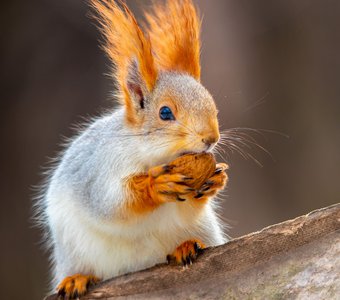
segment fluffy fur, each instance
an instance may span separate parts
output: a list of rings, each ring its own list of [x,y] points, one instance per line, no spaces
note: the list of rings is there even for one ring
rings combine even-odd
[[[156,55],[156,61],[160,68],[165,70],[183,72],[189,74],[199,81],[200,77],[200,21],[193,3],[189,0],[167,0],[166,5],[158,4],[153,5],[153,13],[146,13],[146,18],[148,22],[148,26],[151,42]]]
[[[161,203],[151,209],[143,209],[143,205],[138,205],[138,215],[127,205],[131,200],[138,201],[138,194],[135,187],[128,182],[131,178],[145,175],[151,168],[168,163],[184,152],[195,152],[210,151],[215,144],[207,145],[203,139],[218,140],[219,134],[216,107],[211,95],[198,81],[199,73],[197,69],[192,75],[190,69],[184,70],[185,62],[175,72],[165,67],[156,71],[149,41],[141,31],[127,7],[123,3],[120,9],[112,0],[104,0],[103,2],[93,1],[93,6],[100,12],[104,33],[108,42],[105,49],[116,65],[118,87],[123,92],[125,88],[128,97],[121,101],[122,106],[114,111],[96,120],[73,139],[52,171],[48,183],[38,204],[41,223],[48,228],[49,236],[48,243],[52,251],[53,273],[53,288],[66,277],[78,273],[95,276],[104,279],[145,268],[166,261],[166,257],[180,244],[195,237],[208,246],[220,245],[227,240],[217,217],[213,198],[197,206],[197,199],[191,199],[184,202],[172,201]],[[190,1],[173,0],[168,2],[168,8],[172,18],[197,20],[196,14]],[[175,121],[164,121],[159,118],[159,108],[166,105],[171,108],[175,116]],[[186,57],[186,49],[175,46],[174,53],[184,51],[182,57]],[[182,7],[187,10],[185,15],[176,14]],[[194,56],[192,65],[197,65],[196,56]],[[190,28],[185,27],[180,30],[188,30],[191,35]]]
[[[124,2],[120,1],[121,8],[112,0],[91,0],[91,4],[97,14],[97,19],[101,27],[101,31],[105,40],[104,49],[114,66],[114,70],[113,74],[118,84],[120,94],[118,98],[123,102],[127,110],[127,121],[133,124],[136,123],[134,105],[132,102],[130,91],[131,87],[134,88],[135,82],[129,82],[129,69],[133,59],[137,59],[140,75],[142,76],[148,92],[153,90],[157,77],[158,72],[155,66],[151,46],[150,40],[142,31],[133,15]]]
[[[166,255],[170,253],[182,242],[197,236],[208,246],[223,244],[226,240],[214,211],[213,201],[198,210],[192,210],[190,203],[166,203],[148,214],[126,218],[125,214],[119,214],[119,207],[127,201],[124,180],[133,174],[145,173],[150,166],[168,162],[169,158],[158,153],[153,149],[160,149],[157,139],[129,136],[131,132],[123,128],[124,108],[112,114],[97,121],[75,140],[66,152],[51,179],[45,198],[47,223],[50,227],[53,252],[53,259],[55,266],[52,287],[55,287],[65,277],[76,273],[93,274],[102,279],[106,279],[122,274],[145,268],[166,261]]]

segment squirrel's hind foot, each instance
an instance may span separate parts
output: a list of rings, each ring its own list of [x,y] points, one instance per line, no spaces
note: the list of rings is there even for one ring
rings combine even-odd
[[[181,265],[186,266],[191,265],[193,261],[195,261],[198,255],[201,254],[206,247],[204,243],[197,239],[192,239],[182,243],[182,244],[178,246],[172,254],[167,255],[167,259],[168,263],[175,262],[178,264],[183,264]]]
[[[57,288],[58,296],[60,296],[63,298],[72,299],[76,299],[86,293],[90,285],[98,283],[100,279],[92,275],[88,275],[76,274],[75,275],[69,276],[63,279],[63,281],[59,284]]]

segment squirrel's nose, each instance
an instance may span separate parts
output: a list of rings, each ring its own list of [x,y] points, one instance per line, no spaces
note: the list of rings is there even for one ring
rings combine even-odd
[[[211,136],[204,137],[202,140],[202,142],[206,144],[208,146],[217,142],[219,138],[217,135],[209,135]]]

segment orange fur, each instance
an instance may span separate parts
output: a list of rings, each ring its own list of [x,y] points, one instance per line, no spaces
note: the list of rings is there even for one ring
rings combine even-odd
[[[150,178],[148,175],[135,175],[128,180],[127,184],[129,193],[128,197],[128,201],[126,201],[126,207],[124,207],[122,211],[130,213],[133,212],[138,214],[142,214],[153,210],[158,207],[160,203],[154,199],[156,199],[153,194],[152,186]]]
[[[98,283],[100,280],[96,277],[92,275],[88,275],[77,274],[70,276],[69,276],[64,279],[58,286],[57,288],[59,296],[60,295],[64,295],[71,299],[72,298],[78,298],[78,296],[84,295],[87,291],[89,285]]]
[[[176,201],[176,194],[170,195],[171,192],[173,192],[171,184],[168,186],[168,182],[181,180],[183,176],[179,174],[172,175],[166,174],[162,175],[157,178],[157,182],[160,186],[155,187],[156,182],[155,181],[156,175],[154,178],[144,174],[145,175],[136,175],[127,180],[127,191],[129,192],[125,206],[123,207],[121,211],[126,217],[131,216],[132,213],[139,215],[151,212],[165,202],[172,202]],[[179,212],[186,219],[190,218],[202,209],[205,202],[202,198],[197,201],[192,201],[183,203],[179,203],[180,207]],[[161,194],[158,190],[159,188],[163,188],[169,192],[169,194]],[[193,193],[195,192],[187,193],[188,197],[180,196],[187,199],[191,195],[196,195]],[[193,196],[189,198],[193,200]],[[160,166],[155,168],[162,168]],[[183,188],[187,188],[184,185]],[[154,168],[150,170],[156,169]]]
[[[188,155],[179,157],[167,165],[162,165],[151,168],[147,174],[138,174],[131,177],[126,180],[127,201],[120,211],[127,217],[130,213],[142,214],[150,212],[166,202],[176,202],[186,200],[186,203],[180,203],[181,207],[180,212],[184,219],[189,219],[192,215],[200,212],[209,197],[216,195],[225,185],[228,179],[225,171],[229,167],[223,163],[217,164],[209,178],[203,177],[203,182],[200,176],[204,173],[203,169],[209,168],[203,163],[203,159],[195,159],[196,156]]]
[[[128,66],[135,57],[138,62],[139,70],[148,90],[152,91],[156,83],[158,72],[155,66],[150,40],[142,31],[132,13],[123,1],[119,1],[121,7],[116,4],[114,0],[90,0],[92,6],[95,10],[97,14],[97,19],[101,27],[101,31],[105,39],[104,49],[109,57],[115,65],[115,76],[122,94],[123,101],[127,108],[128,118],[132,122],[134,119],[134,114],[132,110],[133,106],[128,91],[127,86]]]
[[[145,13],[148,23],[151,42],[156,55],[156,62],[159,67],[165,70],[169,70],[183,72],[187,73],[199,81],[200,77],[200,21],[195,8],[191,0],[168,0],[165,6],[155,3],[153,7],[153,14]]]
[[[131,213],[143,214],[151,211],[155,209],[160,205],[167,202],[174,202],[178,201],[178,196],[186,195],[192,193],[193,189],[185,184],[187,176],[180,174],[170,174],[169,170],[163,165],[151,168],[147,174],[134,175],[126,181],[126,191],[128,192],[126,204],[122,208],[122,212],[128,215]]]
[[[198,252],[199,250],[203,250],[206,247],[204,243],[197,239],[192,239],[182,243],[182,244],[178,246],[172,254],[168,256],[168,260],[174,259],[178,264],[182,264],[186,265],[186,264],[190,263],[197,258]]]
[[[129,193],[127,196],[126,206],[121,211],[128,214],[132,213],[143,214],[153,210],[163,203],[176,201],[176,192],[183,193],[189,193],[185,190],[189,187],[184,185],[176,184],[176,182],[183,181],[183,176],[179,174],[170,176],[164,168],[163,166],[157,166],[150,169],[148,174],[135,175],[128,179],[126,186]]]

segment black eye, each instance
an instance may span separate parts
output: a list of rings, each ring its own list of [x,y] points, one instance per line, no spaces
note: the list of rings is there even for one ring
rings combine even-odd
[[[159,114],[161,119],[166,121],[169,120],[175,120],[175,118],[170,108],[166,106],[164,106],[160,108]]]

